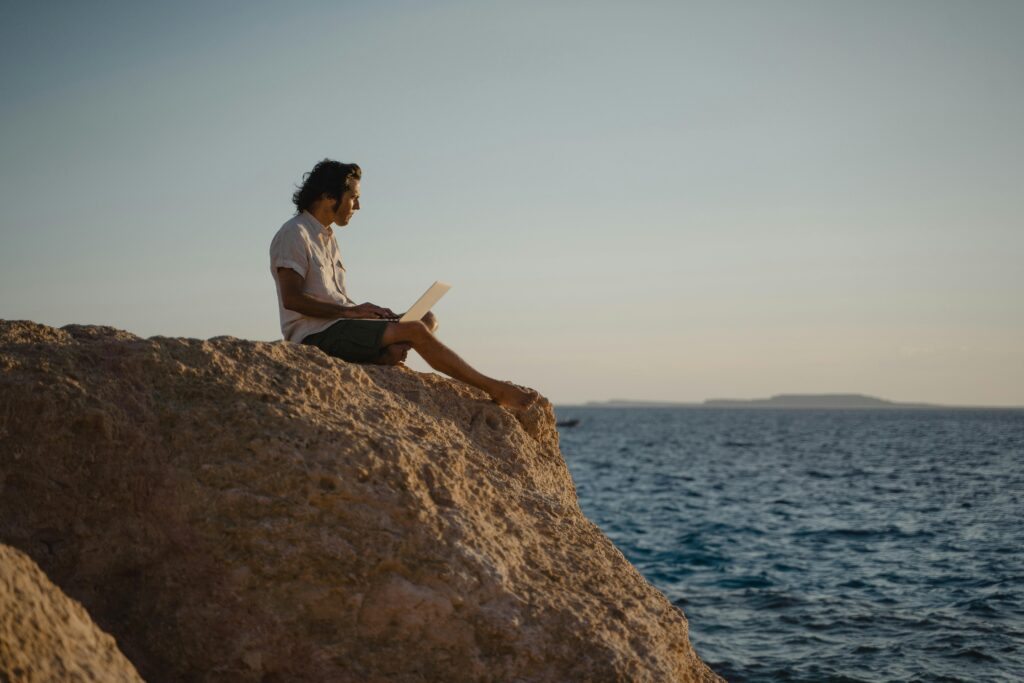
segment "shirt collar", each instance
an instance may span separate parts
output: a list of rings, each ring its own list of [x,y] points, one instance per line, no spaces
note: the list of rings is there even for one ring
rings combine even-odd
[[[322,239],[325,237],[329,238],[333,236],[333,229],[332,225],[324,226],[307,210],[304,210],[302,215],[310,226],[315,230]]]

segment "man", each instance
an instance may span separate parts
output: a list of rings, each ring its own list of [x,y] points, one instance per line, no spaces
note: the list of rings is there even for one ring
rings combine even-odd
[[[360,166],[324,159],[305,175],[302,186],[292,195],[298,214],[282,226],[273,239],[270,250],[271,270],[277,286],[281,326],[284,338],[289,341],[314,345],[329,354],[350,362],[394,365],[404,360],[410,348],[415,350],[436,370],[485,391],[496,403],[516,411],[529,407],[538,394],[481,374],[436,338],[437,319],[429,312],[421,321],[397,322],[399,315],[387,308],[370,303],[354,304],[345,291],[345,272],[331,224],[345,227],[360,207]]]

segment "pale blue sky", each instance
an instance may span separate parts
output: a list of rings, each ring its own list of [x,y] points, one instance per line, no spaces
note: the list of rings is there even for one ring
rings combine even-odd
[[[413,2],[311,3],[83,3],[5,8],[0,37],[0,317],[112,325],[146,336],[281,338],[266,249],[274,232],[291,214],[290,194],[301,175],[323,156],[361,163],[364,208],[339,235],[353,297],[402,309],[436,278],[456,285],[437,308],[443,338],[484,372],[536,387],[558,402],[611,398],[694,400],[791,392],[863,392],[893,399],[1024,406],[1024,3],[1012,1],[549,3]]]

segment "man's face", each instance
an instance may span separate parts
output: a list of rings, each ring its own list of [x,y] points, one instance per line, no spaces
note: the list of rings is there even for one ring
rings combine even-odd
[[[357,179],[349,182],[349,189],[342,195],[337,208],[333,222],[339,226],[344,226],[348,224],[355,212],[360,209],[360,183]]]

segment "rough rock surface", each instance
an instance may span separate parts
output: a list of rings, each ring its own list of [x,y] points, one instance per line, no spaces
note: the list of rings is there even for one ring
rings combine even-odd
[[[309,346],[222,339],[141,338],[110,328],[73,326],[57,329],[28,322],[0,321],[0,540],[26,551],[66,593],[82,602],[148,681],[528,682],[720,680],[699,660],[689,642],[685,616],[649,584],[579,509],[572,480],[560,453],[550,405],[544,400],[519,420],[472,389],[432,374],[342,363]]]
[[[69,598],[53,585],[29,556],[0,543],[0,681],[7,683],[49,683],[53,682],[100,683],[136,683],[141,681],[133,666],[118,649],[114,639],[96,626],[82,606]]]

